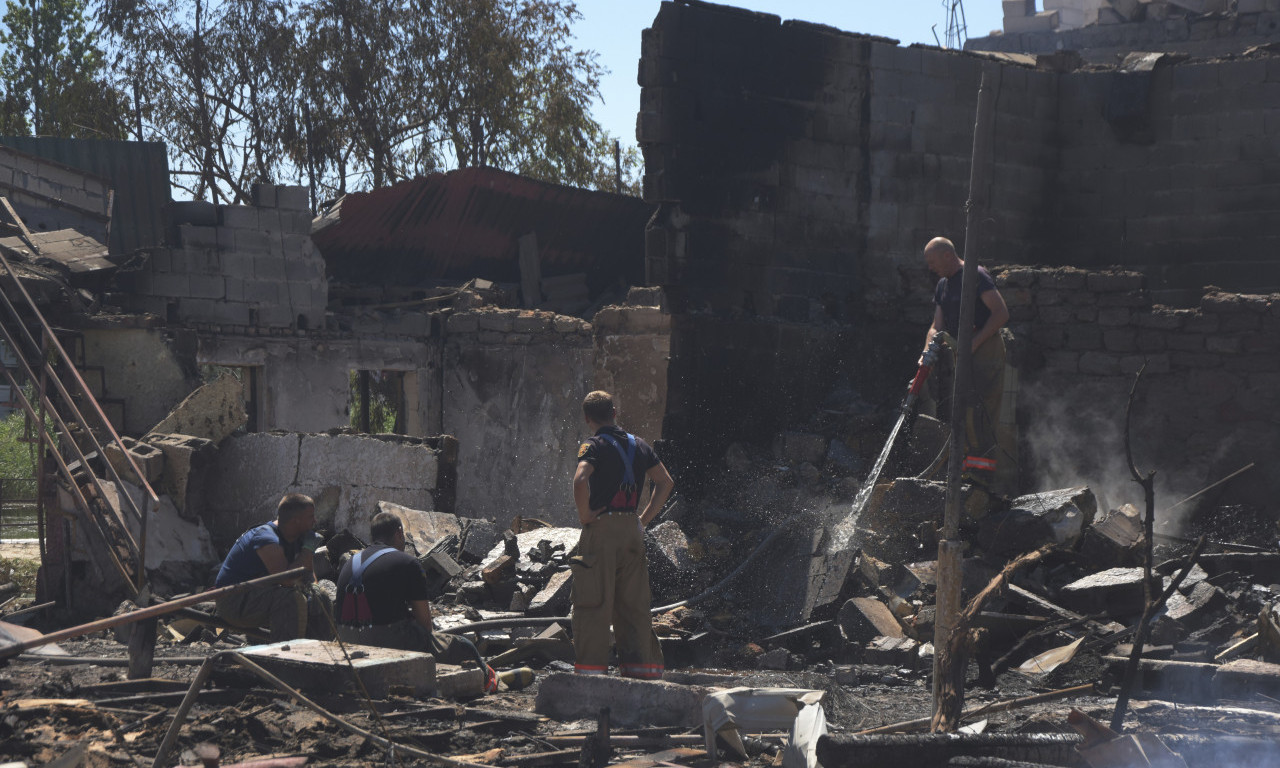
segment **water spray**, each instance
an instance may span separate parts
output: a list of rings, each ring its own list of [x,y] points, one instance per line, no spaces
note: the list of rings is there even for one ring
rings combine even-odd
[[[921,357],[918,369],[909,386],[908,392],[899,409],[899,415],[875,464],[854,500],[846,529],[851,533],[855,530],[858,521],[889,456],[904,423],[911,414],[942,348],[941,334],[935,334],[930,340]]]

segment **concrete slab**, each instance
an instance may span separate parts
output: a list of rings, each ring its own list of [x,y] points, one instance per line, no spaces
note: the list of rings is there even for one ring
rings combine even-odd
[[[530,552],[537,549],[540,541],[545,540],[550,541],[553,548],[558,545],[563,546],[563,551],[569,553],[576,547],[581,532],[581,528],[561,527],[548,527],[522,533],[517,536],[517,542],[522,560],[528,560]],[[500,540],[489,549],[482,561],[486,567],[499,557],[505,553],[505,544]]]
[[[535,595],[530,603],[527,611],[530,615],[537,616],[563,615],[569,606],[571,593],[572,579],[572,573],[569,569],[554,574],[545,586]]]
[[[699,727],[702,722],[702,701],[708,689],[657,681],[645,681],[609,676],[554,673],[541,680],[535,704],[535,712],[559,721],[595,720],[601,708],[610,707],[610,722],[622,727],[655,726]]]
[[[244,402],[243,383],[232,374],[224,374],[213,381],[198,388],[180,403],[163,419],[151,429],[149,433],[160,434],[184,434],[209,439],[216,445],[248,421],[248,417]]]
[[[303,639],[250,647],[239,652],[302,692],[325,692],[338,693],[354,688],[353,668],[373,698],[385,698],[393,686],[411,688],[416,696],[425,697],[436,695],[437,685],[435,660],[431,654],[349,644],[345,647],[352,660],[349,666],[337,642]]]
[[[1070,546],[1078,540],[1086,526],[1092,522],[1096,509],[1096,500],[1088,487],[1082,486],[1027,495],[1014,499],[1008,512],[988,517],[982,521],[979,537],[988,551],[997,554],[1015,554],[1031,551],[1047,544]]]

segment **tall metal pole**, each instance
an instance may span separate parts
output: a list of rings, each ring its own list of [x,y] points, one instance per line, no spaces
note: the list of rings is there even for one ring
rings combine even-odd
[[[957,361],[953,387],[950,423],[951,432],[943,535],[938,545],[934,670],[933,683],[935,723],[946,692],[954,693],[954,702],[948,697],[948,706],[958,713],[963,704],[963,668],[956,670],[951,665],[965,661],[951,658],[948,650],[961,606],[961,580],[962,544],[959,540],[961,501],[961,479],[965,449],[965,414],[972,392],[972,359],[971,348],[977,289],[977,274],[981,225],[987,213],[993,144],[994,102],[1000,86],[1001,70],[997,63],[984,63],[978,99],[971,164],[970,190],[966,208],[966,227],[961,306],[957,343]]]

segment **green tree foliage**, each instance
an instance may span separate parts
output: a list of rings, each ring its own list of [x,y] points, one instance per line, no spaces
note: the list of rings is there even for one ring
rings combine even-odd
[[[571,27],[579,15],[572,0],[194,0],[103,0],[100,17],[112,37],[120,85],[140,93],[134,122],[142,125],[140,138],[165,140],[173,154],[176,183],[198,198],[244,202],[253,181],[309,183],[314,178],[318,196],[326,198],[455,167],[492,166],[555,182],[614,190],[613,141],[590,115],[602,71],[594,53],[573,48]],[[624,163],[625,187],[633,190],[635,163]]]
[[[17,410],[0,420],[0,478],[7,479],[36,477],[36,452],[32,443],[24,441],[27,433],[26,416],[21,410]]]
[[[0,103],[0,132],[9,134],[101,138],[123,138],[128,135],[125,120],[128,108],[126,96],[109,83],[103,52],[86,24],[87,8],[84,0],[8,0],[0,31],[0,87],[4,91]]]

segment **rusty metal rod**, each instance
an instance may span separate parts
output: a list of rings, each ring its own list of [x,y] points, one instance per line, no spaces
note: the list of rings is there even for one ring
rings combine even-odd
[[[299,567],[238,584],[214,589],[128,613],[83,624],[48,634],[36,639],[0,649],[0,658],[6,658],[34,648],[97,631],[108,629],[171,613],[185,607],[246,591],[253,588],[274,585],[303,575],[307,569]]]

